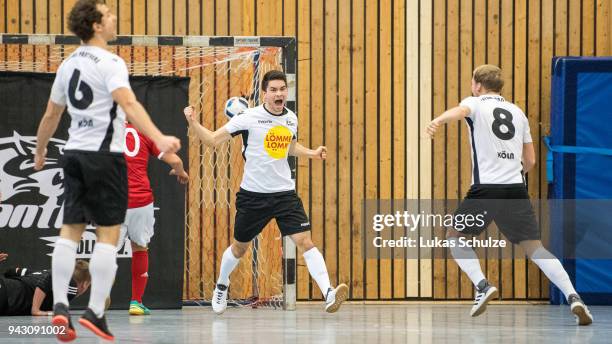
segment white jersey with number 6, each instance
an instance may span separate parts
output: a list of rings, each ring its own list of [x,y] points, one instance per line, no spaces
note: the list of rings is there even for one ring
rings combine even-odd
[[[528,120],[521,109],[498,95],[481,95],[483,96],[466,98],[459,104],[470,109],[470,113],[466,120],[471,135],[469,139],[471,144],[473,173],[472,174],[472,184],[513,184],[524,183],[522,172],[522,162],[523,144],[532,142]]]
[[[118,56],[104,49],[93,46],[80,46],[61,64],[57,72],[51,91],[50,100],[59,105],[66,105],[71,118],[71,124],[69,130],[69,138],[65,147],[66,150],[76,150],[119,153],[123,153],[124,145],[125,115],[117,110],[117,105],[113,100],[111,92],[121,87],[130,88],[128,72],[124,61]]]

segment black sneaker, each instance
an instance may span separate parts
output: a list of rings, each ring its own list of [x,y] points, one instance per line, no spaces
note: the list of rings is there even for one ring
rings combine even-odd
[[[574,315],[576,319],[577,324],[582,326],[591,324],[593,322],[593,318],[589,311],[587,307],[582,300],[579,295],[575,294],[569,295],[567,300],[570,306],[571,311]]]
[[[80,324],[88,329],[98,336],[106,340],[110,341],[114,341],[114,337],[112,333],[108,329],[105,316],[98,318],[93,311],[89,307],[85,312],[79,320]]]
[[[53,312],[52,324],[59,328],[56,335],[57,339],[63,342],[68,342],[73,341],[76,337],[76,332],[72,324],[69,312],[69,307],[62,303],[58,303],[54,305]]]

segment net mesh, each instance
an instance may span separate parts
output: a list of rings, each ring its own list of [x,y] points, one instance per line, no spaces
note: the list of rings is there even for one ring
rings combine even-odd
[[[198,304],[209,304],[220,267],[222,255],[233,239],[233,226],[235,211],[235,193],[239,188],[243,169],[242,144],[240,137],[232,140],[215,149],[205,147],[190,133],[189,138],[189,169],[190,181],[187,192],[185,222],[185,268],[183,296],[185,300]],[[190,77],[189,95],[190,103],[196,110],[200,123],[213,131],[228,122],[224,112],[225,101],[231,96],[243,96],[249,100],[251,107],[259,103],[258,87],[260,78],[267,70],[282,69],[282,49],[274,47],[158,47],[110,46],[110,50],[125,59],[130,75],[144,75],[157,76],[170,75]],[[236,305],[258,307],[282,307],[282,240],[275,224],[271,222],[254,241],[249,251],[232,274],[229,301]],[[0,44],[0,71],[55,72],[63,59],[69,56],[78,46],[74,45],[48,45]]]

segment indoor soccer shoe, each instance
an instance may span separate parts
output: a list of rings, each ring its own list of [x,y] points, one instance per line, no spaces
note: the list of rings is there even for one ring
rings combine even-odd
[[[213,310],[216,314],[222,314],[225,310],[227,306],[227,299],[228,287],[225,285],[217,284],[213,294],[212,302],[212,306]]]
[[[568,303],[570,304],[570,308],[576,319],[577,324],[582,326],[591,324],[593,322],[593,318],[590,312],[587,307],[581,299],[578,294],[571,294],[568,298]]]
[[[145,306],[137,301],[134,300],[130,302],[129,313],[131,315],[150,315],[150,310]]]
[[[333,313],[337,311],[340,307],[343,302],[348,298],[348,288],[346,284],[340,284],[334,289],[329,289],[326,296],[326,305],[325,310],[329,313]]]
[[[56,336],[59,341],[65,342],[73,341],[76,337],[76,332],[72,324],[69,312],[69,309],[67,305],[60,303],[54,305],[52,324],[55,326],[60,327]]]
[[[489,285],[487,281],[485,279],[479,283],[475,298],[474,305],[471,310],[470,314],[473,318],[485,312],[488,302],[496,297],[497,297],[498,291],[496,287]]]
[[[89,307],[85,312],[79,320],[79,323],[90,330],[95,334],[103,339],[110,341],[114,341],[114,336],[109,330],[107,325],[105,316],[98,318],[93,311]]]

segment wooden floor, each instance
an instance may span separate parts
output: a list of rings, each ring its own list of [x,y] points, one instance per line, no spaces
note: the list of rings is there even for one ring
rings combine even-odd
[[[230,308],[221,316],[215,315],[209,307],[186,307],[182,310],[154,310],[150,317],[129,317],[126,311],[112,311],[108,313],[109,325],[116,337],[116,343],[261,343],[265,344],[288,343],[467,343],[610,343],[612,336],[612,307],[590,307],[596,321],[592,326],[577,327],[567,306],[533,305],[491,305],[485,314],[477,318],[469,317],[469,305],[464,304],[346,305],[336,314],[323,313],[323,305],[301,304],[295,312],[263,309]],[[20,337],[8,335],[8,325],[48,325],[50,320],[44,317],[2,317],[0,321],[0,343],[55,343],[55,338],[35,336]],[[77,324],[78,343],[99,343],[95,336]],[[74,312],[73,321],[77,320],[78,312]]]

